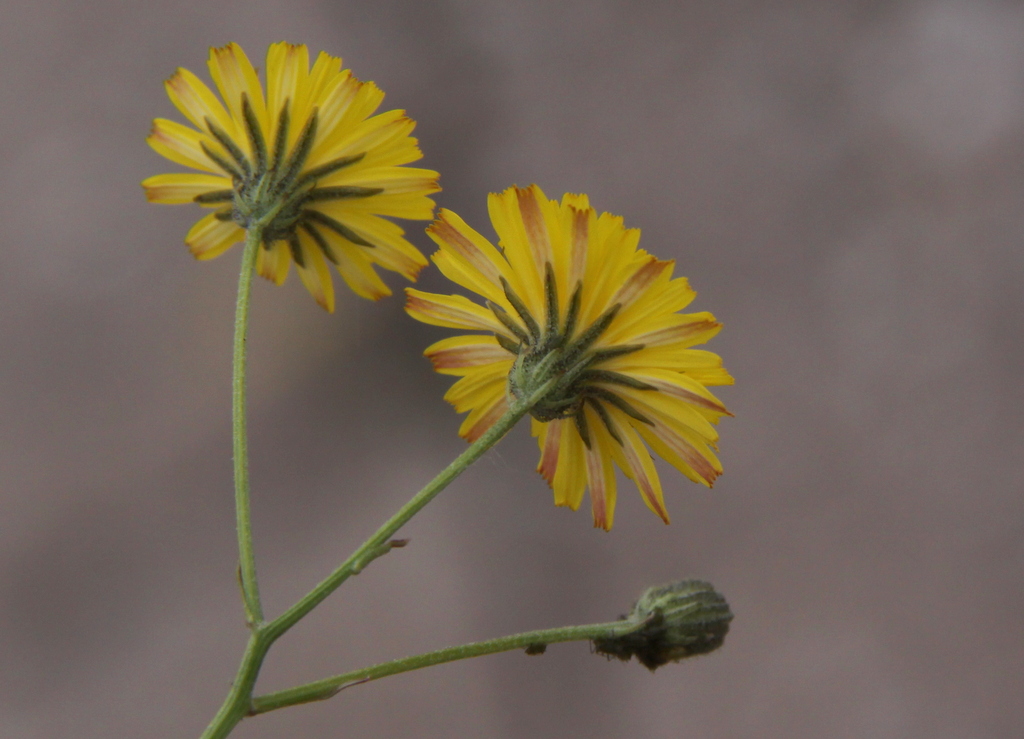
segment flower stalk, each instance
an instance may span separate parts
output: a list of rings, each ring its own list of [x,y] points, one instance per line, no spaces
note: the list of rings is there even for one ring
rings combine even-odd
[[[233,446],[236,522],[239,551],[239,577],[247,622],[251,629],[256,628],[264,621],[257,578],[252,536],[246,422],[246,357],[248,321],[251,298],[251,287],[258,249],[262,240],[263,225],[257,222],[247,229],[238,288],[233,351],[232,410],[233,418]]]
[[[525,632],[484,641],[455,646],[363,668],[293,688],[257,697],[252,701],[252,713],[255,715],[295,705],[329,699],[348,687],[405,672],[454,661],[524,648],[528,654],[541,654],[548,644],[573,641],[622,638],[643,628],[643,624],[630,621],[570,626]]]

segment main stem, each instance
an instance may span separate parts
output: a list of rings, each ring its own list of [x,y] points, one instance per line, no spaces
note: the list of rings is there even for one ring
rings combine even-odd
[[[257,222],[247,229],[237,295],[233,357],[232,408],[236,523],[239,553],[239,576],[247,621],[251,628],[256,628],[264,621],[257,579],[252,533],[247,444],[246,415],[246,347],[251,288],[257,253],[262,237],[263,225]]]
[[[229,692],[217,713],[199,739],[225,739],[242,719],[251,712],[252,695],[261,665],[271,644],[258,630],[254,630],[251,634],[235,679]]]

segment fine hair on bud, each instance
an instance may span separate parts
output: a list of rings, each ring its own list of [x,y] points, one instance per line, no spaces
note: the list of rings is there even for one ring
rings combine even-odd
[[[696,580],[683,580],[649,589],[639,598],[629,615],[620,619],[636,623],[639,628],[625,635],[594,638],[593,642],[596,653],[628,661],[635,655],[639,662],[652,671],[668,663],[711,652],[722,646],[733,616],[724,597],[708,582]]]

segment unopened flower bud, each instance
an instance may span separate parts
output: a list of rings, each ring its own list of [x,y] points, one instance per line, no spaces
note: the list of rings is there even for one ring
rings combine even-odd
[[[597,653],[627,661],[635,655],[640,663],[652,671],[665,664],[713,651],[722,645],[733,616],[724,597],[716,591],[710,583],[697,580],[686,580],[648,589],[635,604],[630,614],[622,619],[641,625],[637,630],[622,636],[596,638],[593,642]]]

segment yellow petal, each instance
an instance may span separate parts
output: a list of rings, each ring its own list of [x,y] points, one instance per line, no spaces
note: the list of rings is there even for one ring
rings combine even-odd
[[[652,417],[676,428],[684,426],[700,435],[705,440],[712,443],[718,440],[718,432],[705,417],[692,404],[681,399],[677,395],[647,390],[640,390],[620,386],[612,390],[645,416]]]
[[[730,385],[734,384],[735,380],[724,367],[718,367],[697,368],[686,369],[685,374],[705,386]]]
[[[476,368],[451,386],[445,394],[444,399],[455,407],[457,412],[462,413],[478,407],[491,404],[496,396],[505,394],[506,390],[509,363],[496,363]]]
[[[342,237],[330,242],[337,259],[337,269],[351,290],[361,297],[376,301],[391,294],[391,290],[387,287],[374,269],[372,261],[367,252],[367,248],[353,244]]]
[[[711,487],[722,471],[721,464],[711,449],[692,433],[686,433],[684,429],[673,429],[657,422],[653,428],[641,423],[636,429],[656,453],[693,481]]]
[[[583,279],[584,291],[580,312],[580,325],[589,325],[612,306],[614,296],[619,288],[647,259],[645,254],[636,252],[640,236],[639,229],[625,229],[622,218],[603,212],[596,220],[595,227],[590,231],[586,271]]]
[[[648,256],[631,275],[625,278],[609,302],[620,306],[616,319],[603,338],[609,343],[615,343],[621,334],[612,334],[614,330],[629,331],[624,335],[629,335],[635,331],[633,324],[646,322],[651,316],[656,314],[652,307],[651,293],[659,280],[667,282],[673,266],[672,262],[662,261]]]
[[[630,372],[631,377],[651,385],[662,394],[682,400],[700,410],[709,412],[714,419],[726,415],[732,415],[718,399],[700,383],[685,374],[668,370],[653,368],[647,368]],[[614,391],[618,388],[607,385],[607,389]]]
[[[681,350],[708,341],[720,331],[721,326],[709,311],[691,314],[673,314],[659,321],[650,320],[646,322],[648,330],[642,333],[632,332],[630,340],[648,346],[671,345]],[[655,324],[663,327],[654,328]]]
[[[256,266],[257,273],[262,277],[271,281],[280,286],[286,279],[292,259],[287,241],[279,240],[271,244],[269,248],[262,245],[258,250]]]
[[[617,426],[624,443],[618,450],[625,463],[622,467],[625,472],[637,486],[646,505],[667,524],[671,522],[665,507],[661,483],[653,461],[646,447],[635,430],[632,420],[616,409],[609,409],[609,413],[619,421]]]
[[[470,413],[460,427],[459,434],[469,442],[473,443],[501,418],[508,409],[505,393],[498,393],[491,404],[480,406]]]
[[[410,280],[415,280],[422,269],[427,263],[426,258],[408,241],[403,237],[404,231],[400,226],[379,216],[361,213],[357,214],[349,214],[337,219],[342,221],[358,234],[375,246],[368,254],[374,262],[389,270],[397,272]],[[324,233],[325,238],[331,239],[332,233]]]
[[[505,303],[504,293],[500,285],[500,280],[506,270],[502,269],[504,260],[498,251],[478,233],[472,229],[457,215],[446,209],[441,209],[438,220],[427,228],[427,234],[442,249],[432,258],[444,275],[458,284],[494,302]]]
[[[681,349],[674,345],[647,346],[630,354],[613,358],[601,363],[601,367],[629,374],[649,368],[659,368],[681,372],[699,371],[722,368],[722,360],[718,355],[710,351],[691,349]],[[719,330],[717,326],[708,330],[715,333]]]
[[[401,165],[421,159],[423,154],[419,149],[417,140],[410,135],[416,125],[414,120],[404,115],[396,115],[401,111],[392,111],[369,119],[365,122],[353,121],[360,126],[346,131],[340,126],[324,133],[324,137],[330,137],[331,146],[345,145],[353,148],[357,147],[366,153],[365,157],[354,165],[354,169]]]
[[[535,270],[542,275],[546,265],[554,262],[554,257],[547,214],[550,209],[551,203],[536,184],[529,187],[516,190],[516,196],[519,212],[523,225],[523,231],[529,248],[529,252],[533,258]]]
[[[370,198],[344,199],[332,201],[317,202],[308,208],[327,215],[348,227],[359,237],[373,245],[366,254],[371,260],[400,273],[413,280],[427,263],[426,258],[403,237],[404,231],[401,227],[376,215],[374,206],[367,207],[364,202],[385,196],[374,196]],[[318,228],[322,236],[334,245],[336,241],[343,241],[348,244],[353,244],[336,232],[328,228]],[[432,203],[428,199],[428,214]]]
[[[594,411],[588,407],[584,411],[587,415],[591,444],[590,448],[585,449],[585,456],[587,475],[595,527],[610,530],[613,524],[616,499],[616,484],[613,461],[613,453],[609,445],[618,444],[610,435],[602,422]]]
[[[406,287],[407,300],[405,310],[412,317],[428,324],[460,329],[491,331],[508,335],[507,331],[497,320],[492,312],[472,302],[463,296],[457,295],[448,296],[424,292]]]
[[[574,291],[584,278],[587,264],[589,236],[592,229],[596,227],[596,216],[593,210],[589,210],[585,207],[578,209],[574,206],[568,205],[571,222],[568,226],[569,258],[566,266],[565,285],[559,284],[560,310],[564,313]]]
[[[306,46],[279,42],[269,47],[267,57],[267,106],[270,117],[275,121],[273,135],[277,136],[276,123],[287,100],[289,104],[290,123],[286,145],[288,152],[294,146],[309,118],[310,110],[308,95],[308,73],[309,67],[308,50]]]
[[[174,162],[190,167],[219,174],[221,169],[207,157],[200,144],[208,141],[208,137],[182,124],[166,119],[154,119],[150,135],[146,139],[148,144],[158,153]]]
[[[388,125],[405,117],[403,110],[388,111],[368,118],[383,100],[383,93],[371,82],[361,84],[341,114],[325,122],[324,138],[310,155],[319,161],[362,153],[369,153],[376,145],[387,140],[389,135]]]
[[[218,190],[231,189],[233,185],[230,179],[221,176],[181,173],[183,174],[163,174],[150,177],[143,181],[141,185],[145,188],[147,199],[151,202],[170,204],[176,204],[193,202],[196,196]]]
[[[362,166],[360,161],[318,181],[318,186],[353,185],[383,189],[388,194],[397,194],[433,192],[439,189],[436,183],[438,175],[436,171],[403,166],[377,165],[372,167]]]
[[[316,203],[316,209],[332,215],[338,220],[347,223],[350,218],[359,216],[380,215],[415,220],[427,220],[433,216],[434,202],[427,196],[440,190],[434,177],[435,173],[428,170],[415,170],[432,176],[417,179],[418,186],[409,192],[384,192],[370,197],[321,201]],[[363,186],[363,182],[356,180],[345,184]]]
[[[234,133],[232,137],[241,148],[252,156],[245,129],[242,125],[244,118],[242,111],[242,93],[246,94],[260,127],[265,140],[270,141],[270,127],[261,84],[255,70],[242,49],[237,43],[233,42],[223,47],[211,48],[208,63],[210,73],[236,125]]]
[[[503,250],[503,254],[510,266],[507,276],[511,286],[533,316],[544,316],[545,296],[543,282],[543,272],[538,270],[531,248],[529,239],[520,209],[519,193],[521,188],[513,187],[499,194],[489,194],[488,199],[488,208],[494,228],[499,237],[499,245]],[[538,197],[543,197],[542,191]]]
[[[350,74],[350,70],[344,70],[335,81],[326,87],[319,101],[319,118],[317,139],[310,156],[312,161],[325,161],[337,157],[361,152],[345,152],[344,147],[351,141],[349,137],[354,126],[373,113],[383,100],[384,94],[374,83],[363,83]]]
[[[319,305],[329,312],[333,312],[335,298],[332,278],[324,257],[318,245],[306,234],[299,232],[299,244],[302,256],[302,264],[296,262],[296,269],[304,285]]]
[[[485,335],[462,335],[441,340],[427,348],[424,353],[431,361],[436,372],[444,374],[466,374],[467,369],[500,362],[511,364],[513,359],[509,352],[499,345],[493,336]]]
[[[179,68],[165,83],[165,89],[173,104],[201,131],[207,131],[207,117],[231,136],[235,134],[235,125],[226,109],[202,80],[187,69]]]
[[[195,223],[186,236],[185,241],[192,253],[197,259],[206,260],[211,259],[221,254],[233,245],[243,240],[245,235],[244,230],[232,221],[224,221],[217,218],[215,213],[210,213]]]
[[[541,458],[538,463],[537,470],[549,485],[553,489],[558,464],[562,433],[563,420],[556,420],[545,423],[531,417],[531,433],[538,438],[538,443],[541,453]]]
[[[308,80],[308,93],[309,99],[313,105],[320,105],[333,84],[343,75],[341,58],[332,56],[321,50],[309,73]]]
[[[576,511],[581,505],[587,486],[587,467],[585,447],[572,421],[565,421],[561,423],[557,465],[552,486],[555,505],[568,507]]]

